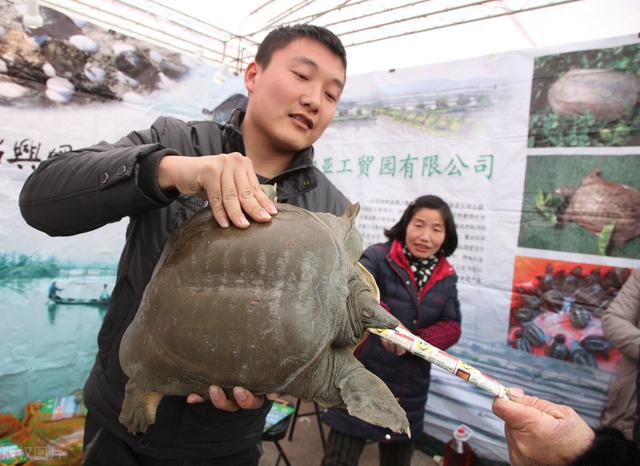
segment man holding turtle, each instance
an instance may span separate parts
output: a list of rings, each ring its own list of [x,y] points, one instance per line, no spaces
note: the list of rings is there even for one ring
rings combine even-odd
[[[155,424],[144,434],[132,435],[117,421],[127,381],[117,358],[122,335],[138,309],[140,300],[169,234],[207,202],[221,227],[249,228],[249,221],[268,222],[278,211],[258,185],[277,183],[278,200],[310,210],[342,214],[349,202],[313,164],[313,143],[321,136],[335,113],[346,78],[346,55],[340,40],[328,30],[308,24],[276,28],[261,43],[254,62],[246,68],[244,79],[249,98],[246,112],[236,111],[225,126],[208,121],[186,123],[172,118],[159,118],[149,129],[133,132],[114,144],[102,142],[94,146],[54,156],[42,163],[26,182],[20,196],[21,213],[30,225],[53,236],[76,235],[129,216],[126,240],[108,310],[98,337],[99,352],[83,393],[88,411],[85,430],[85,465],[175,465],[179,464],[222,465],[255,465],[259,464],[261,432],[270,403],[242,388],[234,388],[235,399],[228,399],[220,388],[210,387],[211,404],[193,394],[188,397],[165,397],[159,405]]]

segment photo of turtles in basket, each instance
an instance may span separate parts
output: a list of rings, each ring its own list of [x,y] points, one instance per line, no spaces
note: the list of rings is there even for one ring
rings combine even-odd
[[[640,259],[640,180],[637,176],[640,171],[640,156],[528,156],[519,241],[520,247],[563,251]]]
[[[509,325],[508,342],[513,348],[537,355],[549,357],[614,373],[621,355],[603,335],[601,318],[607,308],[630,275],[631,269],[516,256]]]
[[[640,146],[640,43],[616,47],[588,50],[537,57],[534,64],[530,110],[528,148],[549,147]]]

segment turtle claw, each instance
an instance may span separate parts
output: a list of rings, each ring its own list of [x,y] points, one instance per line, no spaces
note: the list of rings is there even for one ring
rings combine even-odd
[[[155,422],[156,412],[158,406],[163,395],[159,393],[151,391],[146,391],[137,387],[130,379],[125,388],[125,395],[119,417],[119,422],[127,427],[127,430],[132,433],[141,432],[145,433],[149,426]]]
[[[387,386],[376,376],[361,366],[348,374],[346,378],[339,382],[340,394],[350,414],[372,424],[384,427],[401,434],[407,434],[410,438],[410,427],[406,415]]]
[[[143,406],[132,407],[126,410],[123,404],[123,408],[119,416],[119,422],[127,427],[127,429],[130,433],[145,432],[154,421],[147,418],[147,414]]]
[[[394,426],[390,427],[390,429],[401,434],[405,434],[410,438],[411,438],[411,434],[410,427],[409,423],[405,415],[405,419],[401,420],[401,422]]]

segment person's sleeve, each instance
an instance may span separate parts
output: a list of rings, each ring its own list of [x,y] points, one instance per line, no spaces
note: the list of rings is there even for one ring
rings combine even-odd
[[[29,225],[52,236],[66,236],[93,230],[105,224],[155,208],[165,206],[176,197],[177,192],[163,192],[158,185],[158,169],[161,158],[177,152],[159,143],[158,126],[164,125],[164,120],[159,118],[150,129],[131,133],[114,144],[104,142],[82,149],[54,155],[39,165],[26,181],[20,194],[19,202],[22,215]]]
[[[604,334],[607,339],[626,356],[634,361],[638,361],[640,357],[640,330],[637,326],[640,310],[640,269],[636,269],[628,279],[622,288],[606,310],[602,318],[602,325]]]
[[[619,430],[610,428],[603,428],[595,431],[595,437],[590,447],[570,464],[570,466],[636,466],[640,465],[640,452],[634,442],[627,440]]]
[[[334,201],[335,204],[332,210],[338,215],[342,215],[347,208],[352,204],[342,192],[338,191],[335,196]]]
[[[442,350],[445,350],[456,343],[459,339],[461,334],[461,327],[459,322],[452,320],[442,320],[430,326],[420,328],[416,330],[416,335],[423,339],[432,345]]]
[[[421,327],[416,330],[416,334],[424,340],[440,349],[444,350],[452,346],[459,340],[461,333],[461,323],[460,305],[455,281],[454,281],[447,295],[447,299],[439,321],[434,324],[427,327]]]
[[[329,211],[338,216],[342,216],[347,209],[347,208],[351,203],[343,193],[336,189],[334,194],[333,192],[332,199],[332,205]]]

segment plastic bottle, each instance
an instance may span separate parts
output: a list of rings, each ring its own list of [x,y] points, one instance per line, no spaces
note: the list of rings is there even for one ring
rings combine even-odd
[[[464,425],[459,425],[453,432],[453,438],[445,445],[444,454],[444,466],[472,466],[473,460],[473,453],[467,442],[474,432],[468,427]]]

